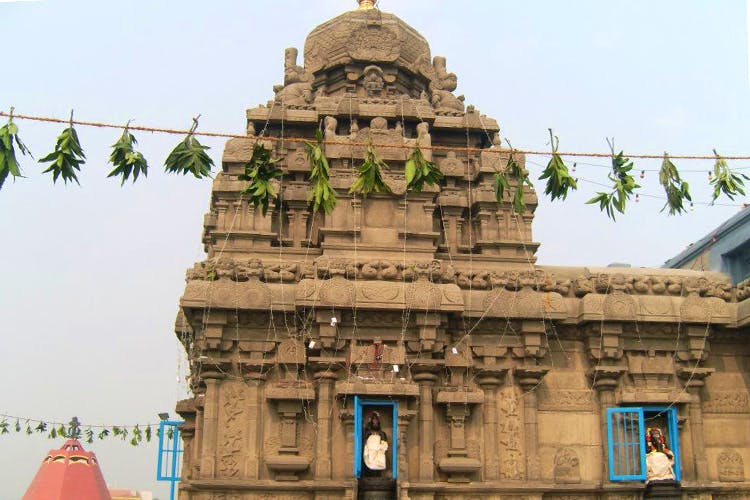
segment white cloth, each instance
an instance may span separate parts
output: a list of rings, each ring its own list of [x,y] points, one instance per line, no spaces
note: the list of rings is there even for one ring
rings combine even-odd
[[[675,475],[673,469],[673,460],[668,457],[665,453],[654,451],[646,455],[647,473],[647,482],[658,480],[675,480]]]
[[[386,466],[386,456],[385,454],[388,449],[388,443],[382,440],[380,436],[376,434],[371,434],[366,441],[363,454],[364,461],[367,467],[371,470],[385,470]]]

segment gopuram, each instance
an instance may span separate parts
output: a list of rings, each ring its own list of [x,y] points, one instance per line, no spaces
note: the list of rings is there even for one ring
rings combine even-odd
[[[175,329],[190,358],[192,398],[178,402],[184,448],[180,500],[485,499],[541,500],[673,498],[689,500],[750,499],[749,355],[750,287],[732,287],[724,275],[680,270],[537,266],[531,228],[537,197],[531,189],[525,191],[526,212],[517,216],[508,197],[498,204],[493,188],[494,173],[505,168],[510,151],[501,149],[498,124],[456,95],[457,79],[441,56],[432,57],[427,41],[405,22],[360,0],[360,6],[316,27],[306,39],[302,66],[295,48],[286,49],[283,81],[268,104],[247,110],[247,138],[228,140],[220,173],[215,177],[203,237],[208,258],[189,269]],[[240,179],[259,139],[277,160],[284,176],[275,180],[280,199],[265,214],[242,194],[249,183]],[[338,204],[330,214],[312,210],[306,140],[313,141],[320,130]],[[391,193],[349,194],[370,143],[389,167],[382,175]],[[417,147],[441,169],[443,180],[418,192],[406,191],[405,160]]]

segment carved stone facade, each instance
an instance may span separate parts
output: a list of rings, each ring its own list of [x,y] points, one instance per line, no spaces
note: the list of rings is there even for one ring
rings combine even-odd
[[[427,41],[399,18],[372,8],[348,12],[315,28],[305,42],[303,67],[298,65],[298,50],[286,49],[283,81],[267,105],[247,110],[248,138],[227,141],[221,172],[215,177],[203,238],[208,258],[189,269],[176,327],[190,359],[192,398],[179,403],[185,445],[180,500],[357,499],[355,438],[363,424],[354,401],[396,402],[394,414],[381,413],[389,447],[397,449],[383,477],[397,473],[395,499],[637,499],[645,492],[642,481],[609,481],[606,413],[610,407],[676,407],[683,498],[750,498],[745,465],[750,457],[748,370],[749,293],[733,288],[724,275],[679,270],[537,267],[531,225],[537,200],[533,191],[525,192],[526,213],[515,215],[509,198],[498,204],[492,186],[494,173],[505,166],[509,151],[499,148],[499,124],[454,94],[458,82],[442,57],[432,58]],[[283,169],[279,202],[265,217],[240,194],[247,184],[239,179],[259,134]],[[331,214],[312,213],[307,199],[309,167],[302,138],[312,140],[321,126],[338,204]],[[383,178],[393,192],[362,197],[348,192],[369,141],[390,167]],[[406,192],[404,162],[416,145],[440,167],[445,179],[419,193]]]

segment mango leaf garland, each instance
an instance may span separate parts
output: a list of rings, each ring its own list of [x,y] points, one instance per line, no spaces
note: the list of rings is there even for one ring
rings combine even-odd
[[[384,181],[382,177],[382,169],[388,169],[387,164],[377,156],[374,148],[371,143],[367,148],[364,161],[361,166],[357,166],[358,176],[348,192],[353,193],[358,193],[365,197],[372,192],[383,193],[390,193],[391,189]]]
[[[194,135],[198,123],[197,118],[193,118],[194,123],[186,137],[174,148],[165,161],[165,171],[171,173],[181,173],[184,175],[191,173],[198,179],[206,177],[210,177],[213,162],[206,152],[210,148],[201,144]]]
[[[613,183],[613,188],[611,192],[597,192],[596,196],[586,202],[588,204],[594,204],[598,203],[600,210],[606,212],[607,216],[616,221],[615,212],[624,213],[627,201],[632,195],[635,189],[640,188],[635,179],[630,173],[633,168],[633,162],[626,158],[622,151],[615,155],[614,141],[606,140],[610,146],[612,161],[612,170],[608,176],[609,180]]]
[[[71,123],[57,138],[54,151],[39,160],[40,163],[52,163],[43,173],[52,173],[54,184],[60,176],[67,185],[67,181],[74,181],[79,184],[76,171],[80,171],[80,165],[85,164],[85,154],[83,153],[77,133],[73,126],[71,114]]]
[[[669,215],[680,214],[687,211],[684,205],[685,200],[692,202],[692,199],[689,190],[689,184],[682,180],[676,167],[670,159],[667,153],[665,152],[661,167],[659,174],[659,183],[663,186],[667,199],[665,204],[661,211],[669,208]]]
[[[17,177],[22,177],[19,164],[16,157],[15,150],[16,146],[23,155],[30,154],[28,149],[18,136],[18,127],[13,121],[11,113],[8,123],[0,127],[0,190],[9,174],[15,179]]]
[[[504,192],[511,192],[511,185],[508,179],[509,176],[516,179],[516,185],[512,197],[512,204],[515,213],[522,214],[526,211],[526,204],[524,198],[524,186],[528,186],[533,189],[533,185],[526,171],[521,168],[516,160],[511,145],[511,151],[504,170],[494,173],[494,190],[497,202],[503,203]]]
[[[330,166],[323,150],[323,138],[319,129],[316,133],[316,143],[306,142],[305,145],[310,168],[310,173],[309,180],[311,184],[311,190],[307,200],[313,203],[313,213],[315,213],[322,207],[325,214],[330,214],[336,205],[337,199],[335,190],[331,187],[329,178],[330,174]]]
[[[412,153],[405,163],[405,177],[407,184],[407,191],[411,191],[419,193],[423,190],[424,184],[431,185],[435,185],[439,183],[443,176],[441,172],[434,162],[426,160],[418,146]]]
[[[121,136],[116,143],[112,145],[113,150],[108,161],[116,167],[106,177],[122,176],[121,187],[125,183],[132,174],[134,183],[140,175],[147,176],[148,165],[146,160],[140,152],[135,151],[134,146],[138,143],[126,126]]]
[[[729,168],[726,161],[714,150],[714,154],[716,158],[712,177],[710,183],[714,188],[712,196],[712,205],[722,193],[727,196],[730,200],[734,200],[734,197],[740,195],[745,196],[744,184],[743,180],[750,180],[750,177],[744,174],[736,172]]]
[[[245,166],[245,173],[239,176],[239,179],[251,182],[246,189],[242,190],[243,195],[248,195],[250,201],[256,209],[260,205],[263,216],[267,214],[268,208],[271,200],[277,198],[277,194],[271,182],[274,179],[282,177],[282,170],[275,166],[278,160],[271,160],[271,152],[265,148],[263,144],[257,142],[254,147],[251,159]]]
[[[549,129],[552,149],[552,156],[549,162],[539,178],[539,180],[547,179],[547,183],[545,187],[545,194],[550,196],[551,200],[562,199],[566,199],[569,191],[577,189],[577,181],[571,175],[567,167],[560,156],[557,152],[559,141],[557,137],[553,135],[552,129]]]

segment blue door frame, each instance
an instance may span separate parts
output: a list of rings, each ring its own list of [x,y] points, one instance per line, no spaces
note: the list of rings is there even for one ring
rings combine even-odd
[[[354,396],[354,459],[353,470],[355,478],[360,478],[362,473],[363,451],[363,424],[364,406],[390,407],[392,410],[392,434],[390,446],[391,452],[392,478],[397,480],[397,456],[398,436],[397,431],[398,413],[397,402],[388,400],[366,400],[362,399],[358,396]]]

